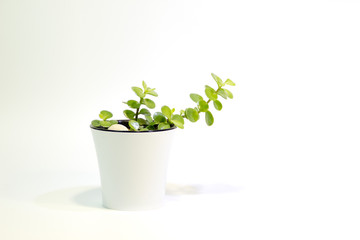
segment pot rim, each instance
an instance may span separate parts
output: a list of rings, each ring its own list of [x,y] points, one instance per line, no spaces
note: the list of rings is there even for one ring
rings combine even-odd
[[[124,131],[110,130],[103,128],[105,129],[97,128],[95,127],[90,124],[90,128],[94,130],[102,131],[106,132],[110,132],[125,133],[130,134],[134,133],[137,134],[144,133],[144,134],[148,133],[152,133],[168,131],[177,129],[177,127],[175,125],[171,127],[168,129],[157,130],[141,131]],[[118,121],[118,124],[122,124],[123,125],[125,124],[126,127],[129,128],[128,122],[130,121],[128,120],[115,120]]]

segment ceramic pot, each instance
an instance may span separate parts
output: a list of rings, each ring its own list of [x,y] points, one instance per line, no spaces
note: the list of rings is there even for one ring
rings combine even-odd
[[[129,131],[113,131],[102,129],[97,129],[91,126],[92,133],[97,155],[102,187],[103,206],[107,208],[118,210],[140,210],[153,209],[162,206],[164,200],[166,179],[167,166],[172,139],[175,132],[176,127],[164,130],[156,131],[139,132]],[[119,123],[128,126],[126,120],[120,120]]]

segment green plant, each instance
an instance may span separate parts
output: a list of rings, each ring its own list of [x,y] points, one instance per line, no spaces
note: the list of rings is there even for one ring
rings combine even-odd
[[[157,97],[158,95],[155,90],[155,88],[150,88],[143,80],[142,84],[142,88],[138,87],[132,87],[132,89],[139,98],[139,100],[129,100],[123,103],[130,108],[123,111],[124,116],[129,119],[129,126],[131,131],[143,131],[168,129],[175,125],[177,127],[183,129],[184,127],[184,118],[192,122],[197,122],[200,118],[201,113],[205,114],[205,121],[208,126],[210,126],[214,123],[214,119],[213,115],[209,109],[212,101],[215,109],[219,111],[222,109],[222,104],[219,99],[219,96],[225,99],[232,99],[233,95],[230,90],[223,88],[227,85],[235,87],[235,83],[229,79],[224,81],[216,75],[212,73],[211,75],[217,84],[217,90],[205,84],[205,94],[207,100],[201,95],[194,93],[190,93],[190,98],[196,103],[196,107],[190,107],[180,111],[178,114],[175,114],[175,109],[165,105],[161,107],[161,111],[156,112],[152,115],[149,109],[154,109],[156,106],[155,102],[149,98],[150,96]],[[118,121],[114,120],[108,120],[113,116],[111,112],[104,110],[100,112],[99,117],[103,120],[93,120],[91,123],[93,127],[107,129],[113,125],[118,124]]]

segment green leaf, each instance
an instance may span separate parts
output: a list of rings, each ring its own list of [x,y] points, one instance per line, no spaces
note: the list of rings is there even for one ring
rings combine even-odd
[[[172,124],[173,122],[175,126],[182,129],[184,128],[184,121],[183,117],[182,117],[178,114],[176,114],[172,116],[171,120]]]
[[[146,92],[146,93],[153,96],[157,97],[158,95],[154,90],[156,89],[152,89]]]
[[[142,85],[145,92],[147,89],[147,85],[144,80],[143,82],[142,80]]]
[[[137,121],[141,126],[147,125],[147,121],[146,120],[142,118],[138,118]]]
[[[144,103],[147,107],[151,109],[155,108],[155,104],[154,101],[153,101],[150,99],[146,98],[145,100],[144,98]]]
[[[228,79],[225,81],[225,84],[232,86],[235,86],[235,84],[232,80]]]
[[[218,95],[219,95],[225,99],[227,99],[228,96],[227,95],[224,89],[219,89],[218,91]]]
[[[167,106],[162,106],[161,111],[168,119],[171,119],[172,113],[171,109]]]
[[[201,96],[198,94],[192,93],[191,95],[190,93],[190,98],[196,103],[197,103],[202,100],[203,100],[202,96]]]
[[[199,107],[199,111],[202,112],[206,112],[208,110],[209,106],[207,102],[203,100],[200,100],[198,103]]]
[[[225,92],[228,98],[233,99],[233,95],[232,92],[228,91],[230,90],[224,89],[223,89]]]
[[[142,108],[139,112],[139,114],[146,115],[151,115],[150,111],[148,109],[144,108]]]
[[[116,120],[110,120],[109,123],[110,121],[111,125],[118,124],[118,121]]]
[[[152,119],[151,115],[145,115],[145,119],[147,120],[149,124],[152,122],[153,122],[153,117]]]
[[[130,120],[129,123],[130,128],[134,130],[135,131],[137,131],[139,129],[140,125],[138,122],[134,120]]]
[[[187,108],[185,111],[186,116],[189,121],[194,122],[198,121],[199,119],[199,114],[195,109],[191,108]]]
[[[129,110],[124,110],[123,113],[125,116],[127,118],[133,120],[131,119],[135,119],[135,113],[133,111]]]
[[[111,126],[112,124],[108,121],[100,121],[100,125],[103,127],[107,128]]]
[[[166,119],[164,115],[160,112],[155,112],[153,116],[154,121],[158,123],[165,122],[166,122]]]
[[[167,123],[160,123],[158,126],[158,130],[169,129],[170,127],[171,126]]]
[[[211,100],[216,100],[218,96],[217,95],[216,91],[211,87],[207,85],[205,87],[205,93],[207,97]]]
[[[208,112],[205,112],[205,120],[207,125],[210,126],[213,124],[214,120],[212,113],[210,111],[206,111]]]
[[[149,131],[149,129],[147,128],[141,128],[140,131]]]
[[[138,87],[132,87],[132,89],[136,94],[138,97],[143,98],[145,97],[145,95],[142,89]]]
[[[99,117],[104,120],[105,120],[112,117],[113,115],[111,112],[104,110],[100,112]]]
[[[216,75],[213,73],[211,73],[211,74],[213,78],[216,82],[219,87],[225,86],[224,85],[224,84],[221,78]]]
[[[150,130],[156,130],[156,128],[155,124],[152,124],[146,127],[146,128]]]
[[[125,103],[131,108],[136,109],[140,107],[140,103],[134,100],[130,100]]]
[[[96,127],[100,127],[101,125],[100,126],[100,121],[98,120],[93,120],[91,123],[92,126]]]
[[[222,108],[222,104],[219,100],[215,100],[213,103],[216,110],[220,111]]]

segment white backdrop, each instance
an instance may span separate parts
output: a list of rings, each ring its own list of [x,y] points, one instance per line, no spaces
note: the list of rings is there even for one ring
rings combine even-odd
[[[207,193],[169,199],[170,205],[157,212],[136,215],[96,211],[95,218],[110,225],[125,224],[127,229],[116,228],[108,238],[121,239],[196,239],[213,237],[221,239],[359,239],[360,189],[359,165],[360,41],[360,3],[352,0],[272,1],[167,1],[163,0],[147,1],[90,1],[0,0],[0,125],[1,133],[0,202],[0,239],[7,239],[48,239],[55,231],[60,240],[72,236],[100,239],[108,229],[98,227],[96,231],[90,227],[96,224],[92,210],[81,214],[71,215],[67,208],[79,209],[65,197],[75,193],[77,189],[88,185],[94,196],[99,182],[96,159],[89,127],[90,122],[104,109],[111,110],[120,119],[125,106],[122,102],[135,97],[130,88],[144,80],[160,94],[155,103],[159,106],[166,104],[179,109],[193,105],[188,93],[203,93],[205,84],[216,86],[209,73],[213,72],[224,79],[229,78],[238,84],[232,90],[235,99],[223,101],[223,111],[214,113],[215,123],[210,129],[202,122],[195,124],[187,123],[184,130],[178,131],[172,150],[168,176],[169,182],[178,186],[186,186]],[[74,227],[75,222],[83,222]]]

